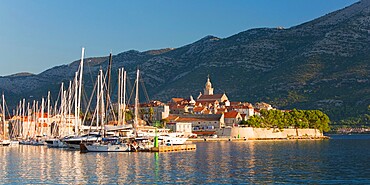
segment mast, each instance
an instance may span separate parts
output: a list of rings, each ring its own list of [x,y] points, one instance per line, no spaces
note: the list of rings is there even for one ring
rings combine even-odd
[[[121,69],[119,69],[118,72],[118,125],[121,125],[122,119],[121,105],[122,101],[120,100],[122,100],[121,97],[121,85],[122,87],[121,80]]]
[[[42,137],[44,135],[43,131],[44,123],[44,97],[42,97],[41,110],[41,132],[40,130]]]
[[[126,103],[124,102],[126,102],[125,98],[126,90],[126,70],[125,72],[124,68],[122,68],[123,76],[123,87],[122,85],[123,91],[123,126],[125,123],[125,117],[126,107]]]
[[[126,109],[125,100],[125,95],[126,77],[126,73],[124,70],[124,68],[120,68],[118,74],[119,74],[118,77],[118,124],[120,125],[124,125],[125,121],[125,107]],[[123,97],[123,101],[122,99]]]
[[[111,73],[112,57],[112,53],[110,53],[109,60],[109,62],[107,72],[108,81],[107,82],[107,88],[106,99],[105,97],[106,101],[107,107],[106,105],[105,111],[105,115],[108,115],[108,110],[109,106],[108,105],[110,105],[110,89]],[[108,123],[108,116],[106,116],[107,120],[106,120]]]
[[[50,113],[50,91],[48,91],[47,102],[47,123],[48,127],[47,125],[48,131],[46,132],[50,132],[49,131],[51,132],[47,134],[50,136],[52,135],[51,130],[50,131],[51,127],[50,120],[50,115],[49,117]],[[50,130],[49,128],[49,124],[50,125]]]
[[[35,128],[36,132],[35,130],[35,136],[38,136],[40,128],[39,130],[38,126],[39,116],[37,114],[39,110],[38,103],[40,102],[36,101],[35,112],[34,110],[35,118],[35,126],[36,130]]]
[[[35,126],[31,125],[33,126],[32,129],[32,139],[35,135],[36,127],[36,112],[35,114],[36,110],[36,102],[37,101],[33,100],[33,108],[32,106],[33,112],[32,110],[33,113],[32,118],[33,116],[32,120]]]
[[[3,125],[3,129],[2,127],[3,133],[3,139],[5,139],[6,132],[5,134],[6,129],[5,116],[5,101],[4,92],[2,95],[2,112],[3,120],[2,118]]]
[[[65,89],[63,92],[63,111],[62,113],[63,117],[63,121],[64,135],[66,134],[66,130],[67,128],[68,130],[68,135],[70,135],[70,129],[68,125],[68,129],[67,127],[67,120],[66,122],[67,116],[66,117],[67,107],[67,103],[66,105],[67,101],[66,103],[67,99],[67,92]]]
[[[68,129],[69,127],[68,132],[69,136],[71,133],[70,134],[71,120],[71,109],[72,93],[72,83],[73,82],[69,81],[68,97]]]
[[[79,119],[78,114],[79,116],[78,111],[78,84],[77,78],[78,76],[78,72],[76,72],[75,74],[74,85],[75,83],[74,100],[75,107],[74,113],[75,111],[74,116],[75,120],[74,123],[75,131],[74,135],[77,135],[78,133],[78,117]]]
[[[25,139],[27,140],[30,135],[30,128],[31,126],[30,123],[31,125],[30,121],[31,123],[30,119],[30,115],[31,117],[30,112],[30,102],[28,102],[27,105],[27,137]]]
[[[23,137],[23,133],[25,133],[24,130],[24,124],[25,110],[25,99],[23,99],[22,112],[22,118],[21,125],[22,123],[21,131],[22,129],[21,133],[21,137]]]
[[[138,100],[139,102],[138,97],[139,99],[138,95],[139,96],[138,92],[139,80],[139,69],[137,69],[136,82],[136,87],[135,102],[135,110],[134,115],[135,113],[134,126],[135,131],[136,129],[136,128],[138,124]]]
[[[60,113],[60,124],[63,125],[63,129],[63,131],[61,128],[60,134],[58,134],[63,136],[64,134],[64,124],[63,124],[64,120],[64,83],[62,82],[61,88],[60,92],[61,90],[61,98]]]
[[[103,81],[104,75],[103,77],[103,72],[101,69],[100,72],[101,76],[100,81],[101,79],[100,84],[101,85],[100,88],[101,88],[100,91],[101,95],[100,98],[101,98],[100,102],[101,110],[100,108],[101,112],[101,128],[103,132],[103,136],[105,137],[105,133],[104,129],[105,123],[104,124],[105,119],[105,115],[103,114],[105,114],[104,103],[104,85]]]
[[[96,128],[100,127],[99,126],[99,116],[100,112],[99,108],[100,96],[100,74],[98,75],[97,84],[97,96],[96,111]]]
[[[83,66],[84,52],[85,48],[82,48],[81,56],[80,69],[79,85],[78,90],[78,98],[77,115],[75,115],[79,118],[79,112],[80,114],[81,108],[81,98],[82,84],[83,70]],[[82,125],[80,123],[80,119],[79,119],[78,120],[78,125]]]

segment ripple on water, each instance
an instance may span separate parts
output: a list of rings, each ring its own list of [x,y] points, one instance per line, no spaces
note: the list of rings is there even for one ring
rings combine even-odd
[[[235,142],[197,143],[197,150],[193,151],[155,154],[151,153],[88,153],[82,154],[77,151],[71,151],[63,149],[50,149],[46,147],[34,146],[0,147],[0,174],[1,184],[118,184],[227,184],[268,184],[272,183],[295,184],[370,184],[370,173],[368,169],[370,148],[370,139],[359,139],[336,139],[321,141],[257,141]]]

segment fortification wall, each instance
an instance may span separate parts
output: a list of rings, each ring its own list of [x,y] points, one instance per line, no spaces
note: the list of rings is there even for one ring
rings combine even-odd
[[[317,138],[318,137],[323,137],[323,133],[316,129],[284,129],[282,130],[270,128],[271,129],[263,128],[241,127],[235,127],[231,128],[227,128],[221,129],[217,132],[218,136],[223,137],[227,137],[238,138],[255,139],[276,139],[297,138],[303,138],[307,137],[308,138],[313,137]]]

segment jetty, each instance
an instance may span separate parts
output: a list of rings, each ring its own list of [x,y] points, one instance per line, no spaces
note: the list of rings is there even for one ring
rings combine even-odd
[[[183,151],[196,150],[196,144],[188,144],[184,145],[178,145],[166,146],[152,147],[150,150],[150,152],[170,152]]]

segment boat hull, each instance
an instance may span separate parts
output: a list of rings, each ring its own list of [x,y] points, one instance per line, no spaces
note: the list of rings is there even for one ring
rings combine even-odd
[[[58,139],[48,139],[50,140],[46,140],[47,146],[50,148],[66,148],[69,146],[60,140]]]
[[[9,146],[11,144],[10,140],[4,140],[0,141],[0,146]]]
[[[131,151],[131,147],[129,145],[125,144],[106,144],[96,143],[90,144],[84,143],[84,145],[86,148],[87,152],[127,152]]]

